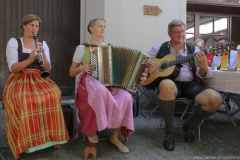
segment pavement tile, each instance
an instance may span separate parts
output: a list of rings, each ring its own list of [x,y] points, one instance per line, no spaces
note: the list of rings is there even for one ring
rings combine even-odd
[[[184,133],[181,127],[176,129],[175,134],[177,139],[175,150],[171,152],[164,150],[162,143],[163,143],[164,129],[160,129],[160,121],[161,115],[157,109],[153,115],[150,121],[140,114],[139,116],[134,118],[135,126],[135,132],[131,135],[126,143],[130,150],[129,154],[124,154],[119,152],[116,146],[110,143],[109,138],[112,130],[108,129],[98,133],[100,139],[104,138],[105,140],[100,140],[97,146],[97,160],[120,160],[124,159],[131,160],[188,160],[196,159],[197,157],[208,159],[213,158],[218,156],[226,159],[235,158],[230,156],[240,157],[240,152],[239,148],[240,142],[240,130],[235,128],[226,114],[217,112],[212,116],[204,121],[204,123],[201,127],[201,142],[197,141],[193,143],[188,143],[184,142],[183,135]],[[61,145],[59,149],[52,147],[32,153],[23,153],[19,159],[20,160],[82,160],[84,157],[84,147],[85,143],[83,140],[83,134],[77,139],[75,139],[71,136],[68,143]],[[8,147],[6,131],[5,110],[0,109],[0,146]],[[2,152],[2,155],[8,160],[15,160],[12,153],[8,153]],[[240,116],[239,113],[233,117],[237,124],[240,124]],[[145,111],[149,114],[152,105],[151,103]],[[175,120],[177,125],[183,123],[176,119],[179,118],[176,116]],[[198,136],[197,131],[196,129],[196,136]],[[186,120],[188,116],[183,118]],[[93,159],[91,156],[89,160]]]

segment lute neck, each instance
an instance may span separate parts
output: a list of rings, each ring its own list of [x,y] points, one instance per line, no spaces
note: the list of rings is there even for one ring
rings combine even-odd
[[[181,57],[177,57],[175,60],[169,61],[169,66],[172,66],[178,64],[182,64],[180,63],[185,62],[190,60],[194,58],[197,53],[192,53],[194,54],[191,54],[187,56]]]

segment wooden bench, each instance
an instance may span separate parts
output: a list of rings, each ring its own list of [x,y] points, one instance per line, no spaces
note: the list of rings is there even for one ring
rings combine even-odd
[[[88,157],[91,153],[92,155],[94,160],[96,160],[97,156],[97,143],[92,143],[87,139],[89,138],[86,138],[85,145],[84,156],[84,160],[88,160]]]

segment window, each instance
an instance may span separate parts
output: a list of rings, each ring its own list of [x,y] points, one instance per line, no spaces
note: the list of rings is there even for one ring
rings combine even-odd
[[[195,15],[193,14],[189,14],[187,15],[186,26],[187,27],[186,34],[186,38],[189,43],[194,43],[194,39],[195,27]]]
[[[204,40],[206,49],[207,48],[210,48],[217,45],[216,44],[218,39],[224,37],[229,38],[229,28],[228,30],[229,22],[229,17],[225,16],[212,16],[197,14],[188,14],[187,17],[187,21],[186,19],[187,24],[186,37],[186,41],[190,43],[194,43],[195,39],[200,38]]]

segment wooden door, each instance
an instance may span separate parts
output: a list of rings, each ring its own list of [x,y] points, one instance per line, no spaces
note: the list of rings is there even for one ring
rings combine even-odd
[[[2,95],[4,87],[9,75],[9,70],[7,65],[6,56],[6,45],[9,39],[12,37],[18,38],[22,36],[22,32],[19,26],[20,26],[21,21],[24,16],[31,13],[40,16],[42,23],[38,35],[38,39],[46,41],[50,49],[50,52],[52,68],[50,74],[50,78],[58,85],[62,92],[62,95],[73,95],[75,84],[75,79],[69,76],[69,70],[72,60],[73,55],[76,47],[80,42],[80,0],[0,0],[0,68],[0,100],[2,100]]]

